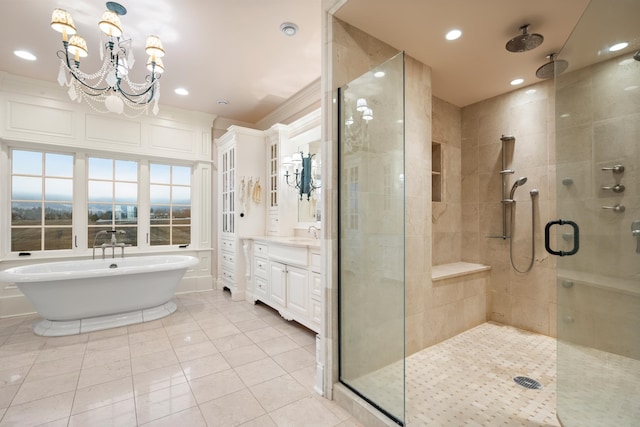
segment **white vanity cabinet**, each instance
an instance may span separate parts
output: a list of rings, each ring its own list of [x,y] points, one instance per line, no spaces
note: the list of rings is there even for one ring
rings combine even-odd
[[[244,300],[247,287],[245,257],[243,253],[243,243],[240,239],[239,235],[249,235],[264,234],[265,196],[265,139],[262,131],[232,125],[225,134],[216,141],[219,176],[218,185],[218,269],[217,289],[226,288],[230,290],[233,300]]]
[[[291,225],[298,221],[298,197],[294,190],[286,184],[282,167],[282,159],[290,158],[295,150],[288,139],[289,129],[288,125],[276,124],[265,131],[267,160],[266,167],[268,185],[267,190],[269,195],[266,213],[266,236],[285,236],[291,234]]]
[[[259,300],[279,311],[282,317],[288,320],[294,320],[316,332],[320,331],[321,317],[321,298],[319,274],[319,257],[320,249],[316,243],[309,244],[302,239],[298,240],[294,238],[267,238],[254,241],[252,258],[254,267],[252,277],[253,288],[251,298],[254,302]],[[318,259],[318,267],[312,266],[316,255]],[[263,272],[266,263],[268,273]]]

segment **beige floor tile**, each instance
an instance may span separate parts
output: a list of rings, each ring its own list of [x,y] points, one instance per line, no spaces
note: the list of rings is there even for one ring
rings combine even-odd
[[[40,380],[54,376],[57,376],[66,373],[79,372],[82,364],[83,356],[75,356],[73,357],[34,364],[29,372],[25,382],[35,381]]]
[[[286,374],[286,372],[270,358],[268,358],[233,368],[247,386],[252,386],[263,382]]]
[[[128,336],[129,338],[130,344],[135,343],[137,344],[146,341],[150,341],[167,338],[167,334],[164,328],[162,323],[157,323],[158,327],[151,329],[134,332],[130,331]]]
[[[308,330],[303,331],[297,330],[296,331],[288,335],[292,340],[298,344],[303,347],[310,346],[316,346],[316,333],[312,331]]]
[[[40,352],[36,351],[32,351],[21,354],[18,354],[11,356],[0,358],[0,365],[3,370],[9,370],[24,367],[31,367],[37,359]]]
[[[236,426],[259,417],[265,413],[264,409],[247,389],[241,390],[206,403],[199,406],[209,427],[214,427],[218,426],[223,427],[229,427]]]
[[[202,330],[199,329],[194,331],[178,333],[169,337],[169,339],[174,349],[195,344],[209,341],[209,339],[206,335]]]
[[[234,323],[243,322],[250,320],[255,320],[259,318],[255,315],[255,314],[248,311],[237,311],[239,312],[231,313],[225,313],[224,315],[228,318],[230,322]]]
[[[296,371],[290,372],[290,375],[294,378],[304,387],[308,387],[309,389],[313,389],[316,379],[316,370],[315,366],[311,367],[311,366],[300,369]]]
[[[252,393],[267,412],[271,412],[288,404],[309,396],[311,392],[300,385],[295,379],[288,375],[283,376],[272,379],[250,387]]]
[[[32,401],[19,405],[11,406],[5,413],[0,424],[1,427],[10,426],[35,426],[69,417],[74,397],[74,392],[67,392],[43,399]]]
[[[132,373],[135,375],[144,372],[172,365],[177,364],[178,360],[173,350],[166,350],[149,354],[131,359],[132,369]]]
[[[88,334],[89,338],[89,342],[95,340],[99,340],[119,336],[124,335],[128,335],[128,331],[126,325],[125,327],[121,327],[102,330],[101,331],[91,332]]]
[[[86,334],[79,334],[66,336],[56,337],[42,337],[32,334],[35,338],[33,339],[45,339],[46,341],[44,349],[70,346],[72,345],[87,343],[90,337]]]
[[[137,419],[139,424],[144,424],[182,411],[198,405],[192,393],[188,383],[183,383],[142,395],[136,396],[136,405]]]
[[[230,366],[226,361],[221,354],[216,354],[214,355],[208,356],[201,358],[188,361],[181,363],[184,373],[188,380],[191,380],[218,372],[231,368]]]
[[[72,415],[69,419],[68,427],[104,426],[131,427],[137,426],[134,398],[126,400],[110,404],[78,414]]]
[[[130,347],[130,353],[132,358],[143,356],[149,354],[166,350],[173,349],[167,336],[161,336],[163,337],[137,342],[131,340]]]
[[[17,385],[21,384],[25,379],[30,370],[30,366],[24,366],[15,368],[0,371],[0,388],[8,386]]]
[[[240,427],[278,427],[268,414],[266,414],[259,417],[242,424],[240,424]]]
[[[276,410],[269,414],[278,426],[295,426],[316,427],[334,426],[338,425],[341,421],[333,412],[326,408],[313,397],[307,397]]]
[[[103,338],[90,340],[87,344],[87,349],[92,351],[97,350],[108,350],[128,346],[129,344],[129,340],[125,330],[125,335],[120,334],[115,336],[110,336]]]
[[[283,335],[284,336],[277,337],[256,343],[270,356],[274,356],[278,354],[298,348],[300,348],[300,346],[288,337]]]
[[[72,357],[81,356],[85,353],[86,347],[86,343],[73,344],[73,345],[57,347],[52,347],[43,349],[38,355],[37,359],[37,363],[39,363],[66,358]]]
[[[247,337],[244,333],[240,333],[232,335],[212,340],[214,344],[219,351],[223,352],[235,349],[241,347],[254,344],[254,342]]]
[[[133,398],[133,389],[132,378],[129,377],[80,389],[78,389],[73,403],[72,414],[77,414],[129,399]]]
[[[150,331],[155,329],[162,328],[165,324],[161,321],[165,319],[155,320],[156,321],[145,322],[128,326],[127,327],[128,334],[133,334],[146,331]]]
[[[131,376],[131,364],[130,360],[121,360],[101,365],[93,366],[82,369],[77,388],[82,389],[94,385],[112,381]]]
[[[168,366],[144,372],[133,376],[134,388],[134,393],[137,395],[146,394],[176,385],[184,383],[187,381],[181,366],[178,364]]]
[[[75,390],[79,374],[79,370],[74,372],[50,377],[43,379],[23,383],[12,401],[12,405],[19,405],[27,402],[41,399],[55,395]]]
[[[228,324],[229,320],[221,313],[216,310],[215,312],[211,312],[199,313],[197,316],[197,322],[201,328],[211,328],[219,326]]]
[[[288,372],[294,372],[306,367],[315,367],[315,354],[310,354],[306,349],[300,348],[290,350],[273,356],[273,360],[275,361]]]
[[[13,384],[15,385],[10,385],[0,388],[0,408],[8,408],[20,388],[21,384]]]
[[[201,330],[199,324],[195,321],[191,321],[187,322],[174,325],[169,325],[165,326],[165,331],[169,337],[180,334],[180,335]]]
[[[189,427],[208,427],[201,412],[198,407],[194,407],[150,422],[143,425],[146,427],[174,427],[178,426]]]
[[[104,350],[87,350],[84,357],[82,368],[87,368],[116,362],[130,359],[130,351],[129,346],[125,346]]]
[[[249,331],[244,334],[255,343],[259,343],[274,338],[283,336],[283,333],[274,328],[270,326],[265,328]]]
[[[227,361],[232,367],[236,367],[268,357],[266,353],[256,345],[250,345],[227,351],[222,353],[224,357]]]
[[[37,340],[35,341],[19,342],[11,344],[6,343],[0,346],[0,358],[8,357],[22,354],[26,352],[35,351],[39,351],[43,349],[45,345],[45,340]]]
[[[205,342],[193,344],[188,346],[180,347],[174,350],[179,361],[183,362],[219,353],[218,349],[209,341],[205,341]]]
[[[269,325],[259,318],[252,318],[252,319],[235,322],[236,327],[243,332],[247,332],[258,329],[262,329],[268,327]]]
[[[242,332],[238,328],[231,324],[227,323],[222,325],[216,326],[210,326],[212,327],[204,326],[202,327],[205,333],[209,338],[211,340],[215,340],[215,339],[236,334]]]
[[[190,382],[191,389],[199,404],[215,399],[240,390],[244,389],[245,385],[237,374],[232,368],[226,370],[195,379]]]

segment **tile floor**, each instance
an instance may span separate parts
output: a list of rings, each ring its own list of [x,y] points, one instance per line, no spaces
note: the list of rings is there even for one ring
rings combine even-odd
[[[177,296],[178,311],[171,316],[153,322],[69,337],[47,338],[34,335],[30,328],[36,316],[0,319],[0,426],[225,426],[361,426],[349,414],[334,403],[317,395],[313,390],[315,375],[315,334],[292,322],[287,322],[267,306],[231,301],[228,292],[212,291]]]
[[[405,365],[406,379],[406,417],[408,426],[559,426],[556,416],[556,339],[507,326],[489,322],[478,326],[440,343],[407,357]],[[364,390],[386,390],[386,394],[376,393],[388,408],[402,408],[402,382],[397,380],[402,374],[403,364],[394,364],[356,380],[356,385]],[[538,381],[544,386],[540,391],[524,388],[513,381],[514,376],[528,376]],[[396,390],[388,385],[396,385]]]

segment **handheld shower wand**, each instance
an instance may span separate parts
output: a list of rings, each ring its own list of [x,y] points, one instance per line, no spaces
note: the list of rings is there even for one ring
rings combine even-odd
[[[515,190],[520,186],[524,185],[527,181],[527,177],[519,177],[514,183],[511,189],[509,197],[509,200],[513,201],[514,193],[515,195]]]

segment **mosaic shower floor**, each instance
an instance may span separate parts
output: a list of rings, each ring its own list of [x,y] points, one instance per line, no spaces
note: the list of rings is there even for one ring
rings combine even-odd
[[[410,356],[406,360],[406,410],[408,426],[559,426],[556,416],[556,339],[493,323],[486,323]],[[394,364],[359,379],[354,385],[360,390],[385,390],[385,394],[377,397],[383,407],[402,408],[402,384],[397,379],[402,373],[402,364]],[[524,388],[513,381],[514,376],[524,376],[532,378],[541,383],[544,388],[537,390]],[[389,388],[396,383],[396,389]]]

